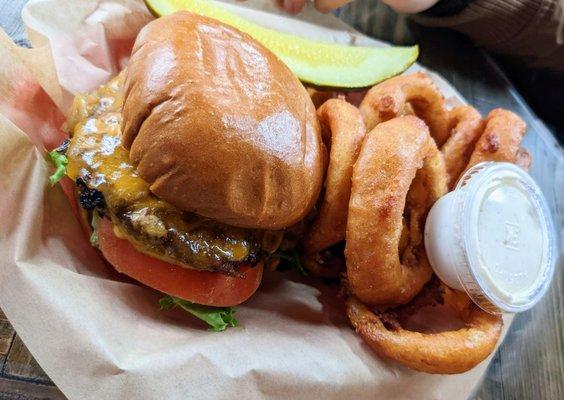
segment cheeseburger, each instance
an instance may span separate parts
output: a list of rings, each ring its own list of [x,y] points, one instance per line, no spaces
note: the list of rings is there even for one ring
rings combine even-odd
[[[250,297],[258,287],[262,276],[264,258],[274,250],[263,245],[272,235],[302,220],[314,206],[322,184],[324,151],[314,106],[302,84],[276,56],[249,36],[217,21],[186,12],[181,12],[149,22],[139,33],[127,69],[91,94],[76,96],[67,123],[71,139],[52,154],[67,160],[66,173],[73,183],[76,198],[83,214],[94,229],[92,238],[109,263],[119,271],[142,283],[167,294],[169,299],[187,304],[224,307],[237,305]]]

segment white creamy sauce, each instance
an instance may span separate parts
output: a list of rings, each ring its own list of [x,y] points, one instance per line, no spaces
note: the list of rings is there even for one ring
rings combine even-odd
[[[465,173],[454,190],[438,200],[429,212],[425,229],[425,246],[429,260],[436,274],[450,287],[465,291],[477,305],[492,313],[523,311],[532,307],[546,292],[553,274],[555,263],[556,239],[548,207],[540,189],[526,172],[513,164],[489,162],[477,165]]]
[[[527,301],[531,291],[538,287],[538,280],[543,278],[541,270],[548,251],[547,230],[543,220],[539,214],[528,193],[511,178],[501,178],[494,181],[483,193],[481,200],[477,204],[476,238],[472,238],[476,241],[479,261],[474,267],[475,274],[499,297],[512,302]]]

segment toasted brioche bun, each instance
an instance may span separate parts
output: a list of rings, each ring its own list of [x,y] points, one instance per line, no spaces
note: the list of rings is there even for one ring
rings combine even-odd
[[[154,194],[182,209],[236,226],[263,229],[278,229],[290,226],[304,217],[314,205],[322,185],[324,149],[314,106],[304,87],[286,66],[272,53],[246,34],[214,20],[186,12],[179,12],[151,22],[141,31],[136,41],[126,75],[122,130],[124,145],[130,149],[130,157],[142,177],[148,181]]]

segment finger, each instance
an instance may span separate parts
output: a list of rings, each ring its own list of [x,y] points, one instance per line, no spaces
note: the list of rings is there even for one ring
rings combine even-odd
[[[329,12],[346,4],[347,4],[353,0],[315,0],[315,6],[318,11],[325,13]]]
[[[279,7],[281,8],[285,11],[291,14],[296,14],[300,12],[301,12],[304,7],[307,0],[276,0]]]

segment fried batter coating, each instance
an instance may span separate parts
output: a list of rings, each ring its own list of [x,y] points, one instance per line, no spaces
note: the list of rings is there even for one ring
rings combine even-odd
[[[379,124],[366,137],[354,168],[346,234],[347,239],[345,251],[347,262],[347,275],[349,292],[368,305],[390,305],[403,304],[411,300],[433,275],[423,245],[423,227],[426,216],[433,203],[447,191],[446,172],[443,158],[423,121],[413,116],[404,116]],[[404,218],[409,235],[402,246],[402,235]]]
[[[303,241],[303,247],[306,253],[315,254],[343,240],[345,236],[353,166],[358,156],[361,144],[366,132],[362,116],[357,108],[343,100],[335,99],[330,99],[318,109],[317,114],[322,127],[324,141],[330,150],[328,166],[324,186],[324,195],[321,201],[319,212],[312,224]]]
[[[379,356],[394,360],[409,368],[423,372],[439,374],[454,374],[468,371],[490,355],[500,337],[503,322],[500,316],[487,313],[476,306],[465,293],[456,291],[441,283],[441,292],[438,302],[452,310],[464,323],[464,328],[436,333],[423,333],[404,329],[398,319],[398,314],[394,312],[387,312],[376,314],[354,297],[347,299],[347,314],[356,331]],[[417,304],[421,298],[423,305],[429,298],[429,294],[425,290],[412,301]]]
[[[530,169],[530,166],[532,162],[532,157],[526,148],[522,147],[520,147],[516,155],[515,164],[527,171]]]
[[[413,113],[424,121],[429,127],[431,135],[436,142],[438,146],[442,146],[449,137],[449,113],[446,108],[444,98],[442,94],[425,72],[417,72],[412,74],[396,76],[373,87],[369,90],[360,105],[360,110],[363,116],[368,132],[380,123],[399,116]]]
[[[461,173],[465,168],[469,161],[475,145],[483,131],[484,124],[480,113],[474,108],[470,106],[458,106],[449,111],[450,126],[449,127],[450,136],[441,148],[445,161],[449,189],[452,189]]]
[[[519,116],[508,110],[498,108],[491,111],[488,115],[485,121],[485,129],[478,141],[467,166],[466,170],[481,162],[487,161],[506,162],[515,163],[518,159],[518,154],[522,164],[527,165],[527,157],[520,147],[526,128],[526,124]]]

